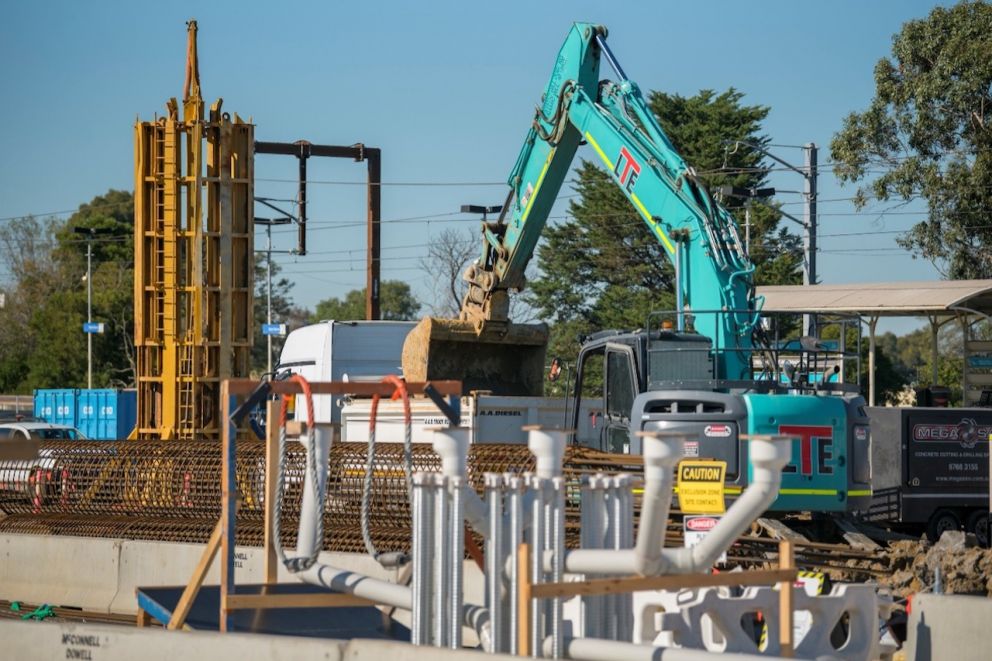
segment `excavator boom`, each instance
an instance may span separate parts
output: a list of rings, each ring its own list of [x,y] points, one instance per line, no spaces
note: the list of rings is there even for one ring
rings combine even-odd
[[[540,380],[530,376],[543,372],[547,331],[543,325],[522,327],[509,321],[509,293],[525,287],[525,271],[580,144],[587,142],[672,260],[682,266],[678,285],[687,309],[696,311],[694,329],[714,342],[717,378],[740,379],[749,369],[750,334],[756,319],[751,281],[753,269],[745,253],[732,216],[714,201],[693,171],[681,158],[645,103],[636,85],[629,80],[606,44],[606,28],[588,23],[575,23],[566,37],[508,182],[510,190],[498,222],[483,223],[482,255],[463,274],[469,285],[458,320],[425,319],[410,335],[404,348],[404,372],[408,378],[460,378],[476,387],[508,395],[540,395]],[[600,59],[607,60],[618,80],[599,80]]]

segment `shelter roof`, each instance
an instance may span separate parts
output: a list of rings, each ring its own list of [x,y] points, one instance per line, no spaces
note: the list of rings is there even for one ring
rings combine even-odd
[[[975,310],[992,314],[992,280],[950,280],[946,281],[931,281],[780,286],[757,286],[757,295],[765,297],[763,312],[815,312],[859,314],[865,316],[917,316],[953,314],[961,310]]]

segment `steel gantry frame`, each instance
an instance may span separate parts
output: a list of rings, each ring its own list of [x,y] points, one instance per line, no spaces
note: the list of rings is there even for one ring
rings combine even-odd
[[[196,46],[196,22],[190,20],[182,118],[175,98],[166,103],[167,116],[135,124],[135,345],[137,357],[138,415],[134,436],[140,439],[219,439],[220,384],[223,379],[248,377],[253,333],[253,235],[254,125],[221,110],[222,99],[213,103],[206,118],[200,90]]]
[[[381,149],[358,143],[348,146],[314,144],[304,139],[292,143],[284,142],[260,141],[255,143],[255,154],[294,156],[298,159],[299,171],[299,184],[297,200],[299,211],[296,220],[298,227],[298,246],[294,253],[300,256],[306,255],[307,190],[307,164],[310,157],[348,158],[358,162],[366,161],[367,165],[367,235],[366,258],[366,320],[377,320],[381,318],[380,294],[381,252]]]

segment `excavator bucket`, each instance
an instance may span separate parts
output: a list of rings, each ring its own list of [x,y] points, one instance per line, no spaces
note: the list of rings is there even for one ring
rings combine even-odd
[[[471,321],[426,317],[407,335],[402,352],[403,376],[410,382],[450,379],[462,381],[464,394],[476,390],[490,391],[497,395],[520,396],[541,396],[543,392],[543,374],[549,328],[544,324],[509,324],[497,330],[484,330],[480,335]]]

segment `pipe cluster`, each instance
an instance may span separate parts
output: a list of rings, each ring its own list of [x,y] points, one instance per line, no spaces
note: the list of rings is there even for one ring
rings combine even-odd
[[[663,548],[674,485],[674,470],[682,456],[684,436],[644,431],[644,493],[636,540],[633,531],[633,476],[595,475],[584,477],[578,490],[567,485],[561,470],[568,435],[566,431],[529,428],[529,448],[536,460],[535,473],[486,473],[484,501],[467,483],[468,429],[435,428],[432,445],[441,459],[441,473],[416,473],[413,479],[412,588],[317,564],[298,574],[302,580],[412,611],[412,636],[414,644],[461,648],[463,626],[473,627],[487,652],[518,654],[521,623],[517,621],[520,582],[525,575],[531,583],[561,582],[566,573],[595,577],[639,574],[644,576],[707,571],[720,555],[775,498],[791,448],[788,437],[752,438],[749,454],[753,473],[751,484],[701,543],[692,548]],[[632,599],[629,594],[582,597],[576,619],[582,621],[580,640],[566,626],[561,599],[535,600],[528,625],[530,650],[549,657],[581,656],[600,643],[631,641],[633,625]],[[485,606],[463,603],[465,523],[485,538]],[[581,549],[567,550],[565,543],[565,501],[578,495],[581,499]],[[299,540],[313,539],[313,516],[301,518]],[[531,547],[530,564],[522,567],[517,549],[524,543]],[[303,512],[320,511],[305,501]]]

